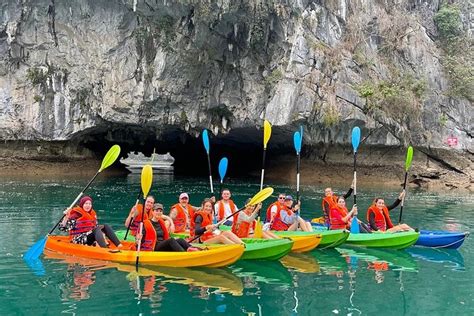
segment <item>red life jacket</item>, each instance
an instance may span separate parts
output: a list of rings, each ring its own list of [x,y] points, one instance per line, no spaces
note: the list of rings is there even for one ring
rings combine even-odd
[[[286,206],[278,201],[277,201],[273,203],[267,208],[266,215],[266,222],[270,222],[271,220],[271,209],[273,206],[277,206],[277,212],[278,214],[280,210],[285,209],[286,209]]]
[[[290,217],[293,213],[293,211],[285,207],[286,208],[280,209],[282,210],[279,209],[276,214],[271,225],[271,229],[273,230],[280,231],[284,231],[288,230],[288,229],[290,225],[289,225],[282,221],[281,217],[281,213],[282,211],[287,212],[287,213]]]
[[[330,229],[333,230],[350,228],[349,223],[345,223],[341,218],[330,216],[333,211],[340,213],[341,217],[345,217],[348,215],[348,211],[346,207],[341,208],[337,204],[335,207],[331,208],[331,210],[329,214],[330,220]]]
[[[238,216],[234,219],[234,221],[232,225],[232,232],[240,238],[247,238],[249,237],[250,229],[255,230],[255,226],[256,222],[254,219],[251,223],[246,221],[239,221]]]
[[[173,221],[175,226],[175,233],[184,232],[186,229],[187,215],[185,214],[189,212],[189,220],[190,222],[193,218],[195,212],[193,207],[189,204],[187,206],[187,212],[185,210],[181,204],[177,203],[177,204],[173,205],[171,209],[176,209],[177,213],[176,217]]]
[[[337,202],[338,198],[337,196],[333,194],[332,196],[325,196],[322,201],[322,207],[324,215],[325,221],[326,219],[326,224],[329,225],[330,223],[330,216],[327,212],[336,207],[337,207]]]
[[[218,206],[218,213],[217,220],[220,221],[226,218],[225,213],[225,207],[223,200],[221,200],[217,202]],[[233,213],[237,210],[236,206],[233,201],[229,199],[228,201],[231,211],[231,213]],[[234,214],[234,222],[236,219],[236,215],[238,214]]]
[[[201,225],[202,228],[212,224],[212,215],[205,211],[199,211],[194,213],[192,229],[190,231],[190,236],[193,237],[195,236],[195,221],[198,215],[202,216],[203,219]],[[204,241],[213,237],[213,233],[208,231],[205,231],[201,236],[199,240]]]
[[[142,204],[137,204],[136,208],[138,213],[137,212],[137,216],[134,217],[132,222],[130,226],[130,230],[132,235],[135,236],[139,228],[139,225],[142,220],[143,206]],[[148,210],[150,211],[144,213],[143,220],[144,221],[150,218],[151,218],[151,210]]]
[[[155,246],[157,241],[157,236],[156,231],[153,226],[151,219],[149,219],[143,222],[143,223],[145,231],[145,234],[142,239],[141,250],[146,251],[154,251]],[[164,233],[163,240],[165,240],[169,239],[169,233],[163,220],[159,219],[158,223],[159,223]]]
[[[379,231],[385,231],[390,228],[394,227],[393,223],[391,221],[388,208],[385,206],[383,207],[383,211],[380,211],[375,205],[371,205],[373,206],[370,206],[367,212],[367,219],[370,223],[370,214],[374,212],[375,218],[375,223]]]
[[[80,215],[76,220],[76,224],[74,228],[73,229],[69,231],[69,235],[72,236],[87,232],[93,230],[97,225],[97,217],[96,213],[92,208],[92,210],[88,212],[86,211],[82,208],[78,206],[71,210],[71,216],[74,212]]]

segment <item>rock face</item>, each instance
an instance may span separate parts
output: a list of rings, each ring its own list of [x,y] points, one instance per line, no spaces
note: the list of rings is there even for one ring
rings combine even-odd
[[[410,143],[439,168],[459,174],[469,186],[473,167],[472,122],[473,118],[472,95],[455,95],[449,93],[452,83],[443,66],[443,54],[434,20],[442,1],[296,0],[241,0],[123,0],[107,1],[3,0],[0,7],[0,141],[72,141],[73,146],[82,146],[91,140],[124,143],[129,150],[140,150],[145,144],[140,135],[147,134],[149,142],[160,142],[162,153],[177,147],[175,139],[185,140],[197,136],[203,128],[208,128],[224,142],[227,135],[235,134],[231,141],[238,144],[249,142],[241,132],[260,126],[264,117],[280,128],[280,134],[289,137],[296,126],[303,124],[306,157],[324,159],[334,145],[348,146],[350,131],[354,125],[361,126],[364,146],[378,148],[403,147]],[[463,34],[471,41],[474,27],[472,2],[465,0],[458,5]],[[458,141],[454,148],[447,145],[448,136]],[[291,146],[285,146],[282,136],[280,144],[288,152]],[[344,154],[340,160],[351,161]]]

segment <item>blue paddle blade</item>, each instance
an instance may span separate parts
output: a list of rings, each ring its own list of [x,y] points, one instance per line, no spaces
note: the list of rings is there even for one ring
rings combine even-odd
[[[45,237],[43,238],[37,242],[31,247],[29,249],[25,254],[24,256],[24,260],[33,261],[31,260],[36,260],[40,257],[43,252],[46,243],[47,237]]]
[[[46,273],[45,269],[42,263],[41,259],[28,259],[24,258],[24,260],[28,267],[33,271],[34,275],[39,276],[44,276]]]
[[[209,139],[208,132],[205,128],[202,133],[202,138],[205,149],[207,153],[208,155],[210,150]]]
[[[360,128],[358,127],[354,127],[352,131],[352,145],[355,153],[356,151],[357,153],[357,149],[359,145],[360,141],[360,134],[361,136]]]
[[[297,153],[298,154],[300,153],[301,149],[301,140],[300,131],[299,133],[298,131],[294,133],[294,146]]]
[[[225,176],[227,170],[228,164],[228,159],[225,157],[224,157],[220,160],[219,164],[218,169],[220,177],[222,183]]]
[[[351,226],[350,233],[356,234],[360,233],[360,229],[359,224],[357,218],[358,217],[354,217],[352,220]]]

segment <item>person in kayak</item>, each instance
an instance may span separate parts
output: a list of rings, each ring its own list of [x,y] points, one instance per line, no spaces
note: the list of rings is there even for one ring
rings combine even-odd
[[[329,216],[331,209],[337,206],[338,200],[338,196],[333,192],[332,188],[329,187],[324,189],[324,197],[322,201],[322,207],[324,219],[327,226],[330,226],[330,220]],[[344,200],[345,200],[352,195],[353,191],[353,187],[354,183],[352,183],[350,188],[347,193],[343,195]]]
[[[213,213],[214,209],[212,201],[209,199],[205,199],[202,203],[201,209],[194,214],[191,230],[190,229],[191,238],[196,238],[193,236],[199,236],[199,242],[203,242],[211,244],[219,243],[226,244],[244,244],[242,240],[231,231],[221,231],[217,230],[217,226],[213,224]]]
[[[266,222],[268,223],[272,222],[277,212],[283,209],[286,209],[285,202],[286,193],[280,193],[279,192],[277,201],[276,201],[268,206],[266,214]]]
[[[256,223],[255,218],[257,217],[258,213],[262,206],[261,203],[255,206],[248,205],[243,211],[239,212],[236,219],[233,223],[232,228],[232,232],[240,238],[253,238]],[[262,231],[262,235],[264,239],[277,239],[280,238],[270,231]],[[250,202],[250,198],[246,201],[246,205]]]
[[[186,193],[181,193],[179,197],[179,203],[172,206],[170,211],[169,216],[173,221],[175,228],[174,232],[178,233],[187,231],[191,226],[191,222],[194,216],[195,209],[189,202],[189,195]]]
[[[139,221],[142,221],[143,204],[138,204],[133,206],[130,211],[128,216],[125,221],[125,227],[130,227],[130,231],[133,237],[137,233]],[[155,198],[151,195],[148,195],[145,200],[145,211],[143,215],[143,221],[148,219],[151,217],[152,213],[153,206],[155,202]]]
[[[108,244],[104,236],[105,235],[118,249],[123,247],[112,229],[109,225],[98,225],[97,216],[92,207],[92,198],[89,196],[83,196],[80,200],[78,205],[70,210],[66,210],[64,218],[60,226],[60,230],[64,231],[68,231],[72,243],[87,245],[93,245],[97,244],[103,248],[107,248]]]
[[[330,225],[330,230],[345,229],[350,229],[353,217],[358,215],[357,206],[353,204],[351,211],[348,211],[344,197],[339,197],[337,200],[337,204],[331,208],[329,213]],[[370,233],[370,229],[368,228],[366,224],[358,220],[359,225],[361,233]]]
[[[406,224],[394,225],[391,221],[389,211],[397,207],[401,202],[405,195],[405,192],[401,192],[397,200],[391,205],[387,207],[385,203],[383,198],[376,198],[373,203],[369,208],[367,212],[367,219],[370,225],[370,228],[374,231],[388,232],[411,231],[415,230]]]
[[[238,208],[235,204],[230,198],[231,197],[231,193],[229,189],[223,189],[222,192],[222,199],[217,202],[214,207],[215,209],[215,214],[217,214],[217,221],[220,221],[234,213],[238,210]],[[223,225],[230,226],[232,226],[233,222],[233,217],[231,217],[223,223]]]
[[[176,252],[193,251],[199,250],[196,248],[191,246],[188,242],[183,239],[177,239],[170,237],[166,222],[164,221],[173,222],[168,216],[163,215],[163,204],[157,203],[153,206],[152,217],[143,222],[143,230],[141,235],[138,231],[136,240],[139,244],[141,241],[141,250],[146,251],[174,251]]]
[[[311,232],[312,228],[311,223],[307,222],[300,217],[296,214],[300,208],[300,203],[299,203],[293,207],[293,200],[292,196],[288,195],[285,198],[285,208],[280,210],[276,214],[271,224],[271,229],[279,231],[296,231],[299,227],[302,231]]]

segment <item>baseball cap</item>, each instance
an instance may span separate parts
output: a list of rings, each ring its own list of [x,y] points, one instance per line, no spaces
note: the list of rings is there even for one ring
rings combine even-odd
[[[287,195],[285,198],[285,200],[293,200],[293,199],[291,195]]]
[[[179,199],[186,198],[190,199],[189,198],[189,197],[187,193],[181,193],[179,197]]]

